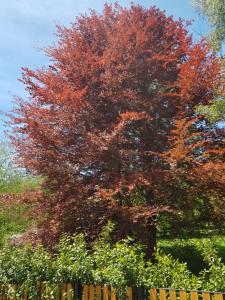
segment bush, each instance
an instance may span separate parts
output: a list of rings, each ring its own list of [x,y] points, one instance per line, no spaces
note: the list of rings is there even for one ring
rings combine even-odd
[[[58,246],[56,247],[57,255],[52,265],[55,270],[55,274],[53,280],[54,282],[59,283],[71,282],[80,279],[85,283],[93,282],[92,272],[94,268],[93,256],[92,258],[91,252],[87,249],[87,245],[84,239],[84,235],[76,235],[71,237],[64,235],[61,239]]]
[[[208,237],[204,237],[204,232],[201,236],[194,238],[188,237],[190,238],[163,239],[159,239],[157,243],[159,249],[160,249],[166,254],[171,254],[175,258],[176,258],[181,262],[186,262],[189,270],[195,274],[195,275],[199,275],[200,272],[208,267],[207,261],[204,258],[203,253],[203,249],[198,245],[213,244],[215,249],[217,250],[218,254],[221,258],[223,263],[225,263],[225,237],[221,235],[215,235],[214,236],[212,232]],[[210,241],[208,240],[210,236]]]
[[[225,264],[221,262],[223,260],[219,257],[217,252],[210,241],[206,241],[203,243],[199,243],[198,247],[201,251],[203,255],[204,260],[207,264],[209,269],[205,269],[201,272],[202,284],[203,289],[208,290],[216,291],[219,290],[221,291],[225,289]]]
[[[189,271],[186,264],[182,263],[175,259],[170,255],[163,254],[160,250],[156,250],[154,262],[146,261],[142,246],[129,238],[113,244],[110,238],[110,234],[113,229],[113,224],[108,224],[98,241],[93,244],[91,248],[87,245],[83,235],[76,235],[72,237],[67,236],[63,236],[59,244],[56,248],[54,254],[49,254],[43,247],[31,248],[29,245],[22,248],[17,248],[13,246],[7,246],[0,250],[0,282],[5,283],[15,283],[27,286],[34,300],[37,294],[37,281],[45,281],[51,284],[61,284],[65,282],[72,282],[78,279],[84,284],[92,284],[111,285],[116,289],[117,293],[121,297],[128,286],[142,286],[146,288],[155,287],[170,287],[180,289],[200,289],[216,291],[225,291],[225,266],[221,261],[212,245],[208,241],[203,245],[198,246],[205,260],[208,265],[208,269],[203,270],[198,277]]]

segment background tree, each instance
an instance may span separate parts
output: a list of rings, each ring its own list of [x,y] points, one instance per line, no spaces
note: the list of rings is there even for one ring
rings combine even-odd
[[[223,56],[223,45],[225,38],[225,4],[224,0],[199,0],[201,1],[192,0],[193,5],[200,14],[202,16],[206,18],[212,28],[212,32],[209,36],[212,45],[216,51],[220,51],[222,58]],[[224,86],[224,81],[222,87],[218,90],[214,90],[214,96],[212,100],[212,105],[208,106],[204,106],[200,105],[197,109],[197,111],[206,115],[208,119],[211,123],[224,122],[225,114]],[[224,61],[222,67],[224,71]]]
[[[192,0],[193,5],[202,16],[206,17],[207,21],[208,21],[212,28],[212,33],[211,31],[210,37],[212,44],[216,51],[217,51],[221,50],[221,54],[222,54],[222,47],[223,43],[225,40],[225,4],[224,0]]]
[[[41,180],[40,178],[35,178],[28,174],[25,169],[19,168],[17,167],[16,160],[15,150],[7,143],[0,142],[0,195],[9,194],[18,194],[23,192],[26,190],[34,190],[38,188],[40,184]]]
[[[205,105],[199,105],[196,109],[197,112],[205,115],[209,121],[209,122],[213,124],[217,123],[217,125],[224,126],[225,118],[225,87],[224,89],[225,84],[225,80],[223,79],[223,82],[222,82],[221,86],[214,90],[214,94],[210,105],[209,106]],[[225,70],[224,67],[224,62],[222,62],[221,67],[223,71],[223,77],[224,78]]]
[[[82,231],[90,239],[94,239],[109,218],[118,222],[116,238],[129,234],[135,236],[147,245],[147,254],[151,254],[156,242],[156,223],[158,214],[164,211],[173,212],[193,212],[194,196],[201,194],[203,207],[207,207],[207,203],[211,203],[212,195],[220,202],[223,184],[219,175],[225,166],[221,161],[223,151],[222,138],[223,132],[211,127],[202,115],[196,115],[195,106],[209,104],[213,94],[214,87],[220,85],[219,62],[211,52],[206,42],[194,43],[188,34],[185,23],[180,20],[175,21],[156,8],[145,8],[135,5],[128,9],[117,6],[106,5],[101,15],[93,11],[88,15],[81,16],[73,23],[71,28],[58,27],[58,45],[47,48],[46,52],[52,62],[49,66],[34,71],[24,67],[22,80],[30,96],[28,100],[17,98],[18,105],[11,117],[13,132],[10,139],[17,148],[19,163],[33,173],[44,175],[46,194],[40,203],[39,211],[47,217],[40,225],[39,234],[43,243],[56,242],[62,232]],[[209,166],[216,170],[218,177],[209,171]],[[192,217],[190,213],[187,218],[190,225]],[[182,188],[176,189],[178,182]]]
[[[6,143],[1,142],[0,145],[0,248],[13,234],[15,241],[15,236],[23,232],[28,226],[32,224],[30,216],[26,215],[31,207],[30,203],[34,203],[40,194],[38,190],[40,186],[41,178],[35,178],[27,174],[24,169],[18,168],[14,160],[15,158],[15,151]]]

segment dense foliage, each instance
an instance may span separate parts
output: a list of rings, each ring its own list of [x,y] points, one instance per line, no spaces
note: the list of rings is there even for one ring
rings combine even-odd
[[[118,6],[106,5],[101,15],[94,12],[79,17],[70,28],[58,27],[58,45],[45,49],[51,60],[50,66],[36,70],[23,69],[23,82],[30,95],[29,99],[17,99],[18,105],[11,116],[12,140],[18,151],[18,160],[27,170],[44,176],[47,194],[40,204],[39,211],[47,218],[41,225],[37,232],[44,243],[53,244],[58,240],[62,232],[72,233],[82,231],[91,241],[95,238],[109,219],[117,221],[118,229],[115,235],[119,239],[127,234],[138,237],[141,242],[148,245],[147,252],[150,257],[155,244],[157,215],[161,212],[175,212],[176,228],[183,226],[194,229],[196,223],[203,222],[221,224],[224,220],[224,163],[222,159],[224,152],[223,137],[224,131],[210,125],[202,114],[196,114],[195,106],[210,104],[215,88],[221,84],[221,78],[219,61],[212,52],[206,42],[194,43],[188,34],[186,24],[180,20],[176,21],[156,8],[145,8],[133,4],[129,9]]]
[[[0,251],[0,282],[5,283],[16,283],[22,285],[22,289],[28,286],[34,300],[37,287],[37,281],[45,281],[52,284],[53,289],[55,284],[61,284],[67,282],[73,282],[78,279],[83,283],[91,284],[112,285],[121,296],[128,286],[143,286],[147,288],[154,287],[167,287],[193,289],[202,289],[212,291],[225,291],[225,266],[221,261],[212,245],[208,242],[197,246],[201,251],[207,263],[207,269],[204,270],[197,276],[191,273],[188,269],[186,264],[180,262],[169,255],[165,255],[159,249],[155,254],[155,262],[146,261],[142,246],[136,243],[130,238],[125,239],[113,244],[110,239],[109,235],[112,225],[108,225],[98,241],[96,241],[91,249],[87,246],[83,235],[77,235],[72,237],[64,236],[57,247],[54,255],[48,253],[43,247],[31,248],[28,246],[21,248],[11,246],[7,246]]]
[[[221,258],[223,263],[225,263],[225,237],[222,235],[216,235],[212,232],[207,232],[201,233],[201,237],[189,238],[185,237],[181,238],[174,238],[176,239],[170,237],[166,239],[158,239],[157,243],[157,247],[161,249],[163,253],[172,255],[175,258],[179,259],[179,261],[186,263],[189,270],[197,276],[203,269],[207,268],[207,264],[202,254],[202,249],[198,246],[205,245],[206,240],[210,240],[210,243],[214,245],[218,253]]]

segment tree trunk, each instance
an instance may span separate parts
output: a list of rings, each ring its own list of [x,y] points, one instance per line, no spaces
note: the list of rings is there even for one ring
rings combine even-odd
[[[155,218],[154,216],[149,219],[145,228],[146,233],[145,234],[145,239],[144,243],[146,246],[146,255],[148,259],[154,260],[153,254],[154,254],[157,243],[156,236],[157,230],[155,222]],[[146,193],[146,202],[147,204],[150,208],[154,206],[154,194],[152,190],[147,190]]]
[[[153,255],[154,254],[157,243],[156,240],[156,228],[155,224],[150,224],[152,225],[147,226],[146,230],[147,232],[147,238],[145,243],[146,245],[146,255],[148,259],[152,259],[154,258]]]

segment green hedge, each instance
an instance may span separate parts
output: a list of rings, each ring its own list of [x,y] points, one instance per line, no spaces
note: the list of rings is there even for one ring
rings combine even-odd
[[[46,281],[50,283],[62,283],[75,280],[80,279],[82,283],[92,284],[111,285],[117,290],[117,293],[122,294],[127,286],[162,287],[166,287],[192,289],[200,289],[212,291],[225,291],[225,266],[210,243],[205,241],[204,244],[196,245],[201,251],[207,266],[198,276],[194,275],[187,267],[186,263],[181,263],[170,255],[163,254],[160,250],[156,250],[154,262],[147,261],[144,254],[143,247],[129,238],[113,244],[110,239],[110,234],[114,225],[108,224],[99,240],[93,244],[91,248],[87,245],[82,235],[76,235],[72,237],[63,236],[56,248],[54,254],[50,253],[40,246],[32,249],[29,245],[22,248],[14,247],[9,245],[0,250],[0,283],[12,283],[23,284],[32,290],[36,285],[37,281]]]

